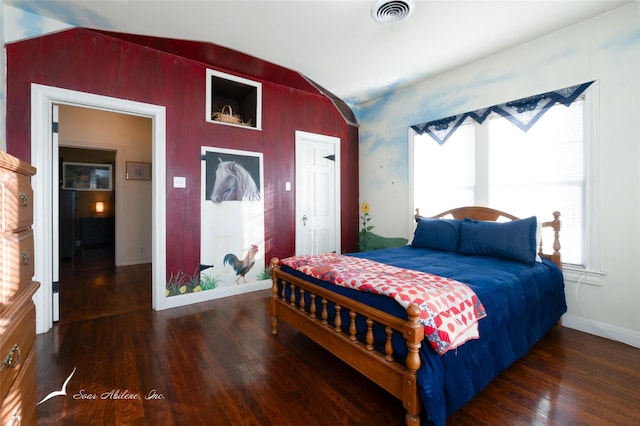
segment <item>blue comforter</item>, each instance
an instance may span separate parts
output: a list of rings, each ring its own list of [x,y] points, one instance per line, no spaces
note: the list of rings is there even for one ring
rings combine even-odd
[[[416,270],[454,279],[471,286],[484,306],[488,316],[479,322],[480,339],[470,341],[440,357],[428,344],[423,344],[421,350],[422,365],[418,373],[419,390],[425,409],[421,422],[426,425],[444,425],[447,416],[455,412],[488,384],[497,375],[522,356],[552,328],[566,311],[563,276],[559,268],[550,261],[545,260],[532,266],[521,263],[489,257],[460,255],[456,253],[405,246],[401,247],[351,254],[357,257],[362,257],[403,268]],[[390,298],[313,281],[362,302],[406,319],[406,311]],[[407,354],[402,342],[395,342],[397,354],[401,358]],[[282,268],[295,275],[300,275],[297,271]]]

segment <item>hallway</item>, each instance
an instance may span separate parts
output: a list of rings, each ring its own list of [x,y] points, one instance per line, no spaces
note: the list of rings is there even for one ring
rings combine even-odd
[[[118,267],[114,266],[113,247],[78,249],[73,259],[65,259],[60,266],[60,323],[68,323],[144,310],[151,310],[152,305],[151,286],[151,264],[146,264]]]

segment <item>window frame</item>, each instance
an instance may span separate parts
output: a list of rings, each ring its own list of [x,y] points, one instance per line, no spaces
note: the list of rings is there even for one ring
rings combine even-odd
[[[600,205],[599,182],[598,172],[600,164],[599,109],[599,85],[595,82],[582,96],[584,100],[583,108],[584,118],[584,179],[585,196],[584,217],[584,249],[585,265],[576,265],[563,263],[563,272],[566,280],[576,282],[598,286],[602,286],[602,277],[607,274],[601,269],[600,228],[598,209]],[[488,120],[482,124],[474,123],[476,138],[476,184],[475,201],[476,205],[488,205],[488,145],[489,129]],[[415,146],[415,138],[422,136],[409,127],[408,136],[409,209],[414,212],[415,206],[414,202],[415,182],[414,174]],[[414,230],[414,221],[410,219],[409,229]],[[484,144],[477,141],[481,138],[485,138]],[[562,245],[562,231],[559,238]],[[540,218],[545,221],[551,218]],[[484,177],[478,180],[478,176]]]

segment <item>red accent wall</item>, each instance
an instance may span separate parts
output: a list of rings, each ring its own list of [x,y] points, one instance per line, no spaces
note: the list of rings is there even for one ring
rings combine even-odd
[[[262,152],[264,161],[265,240],[266,262],[273,256],[285,257],[294,254],[295,204],[294,191],[285,192],[285,181],[295,182],[295,129],[341,138],[341,245],[343,251],[357,251],[359,206],[358,197],[358,128],[347,124],[331,100],[311,86],[306,89],[298,73],[234,51],[233,71],[216,65],[215,57],[224,58],[224,52],[233,52],[215,45],[199,43],[200,47],[216,52],[209,64],[95,31],[77,28],[67,31],[18,42],[7,45],[7,151],[29,163],[31,156],[31,110],[30,85],[34,83],[165,106],[167,123],[166,133],[167,243],[167,271],[193,271],[200,262],[200,149],[201,145]],[[205,72],[208,67],[260,81],[263,85],[263,106],[262,131],[258,131],[213,124],[205,122]],[[172,188],[172,176],[185,176],[190,183],[186,190]],[[239,70],[242,64],[238,56],[247,58],[247,69]],[[279,81],[263,80],[264,75],[271,76]]]

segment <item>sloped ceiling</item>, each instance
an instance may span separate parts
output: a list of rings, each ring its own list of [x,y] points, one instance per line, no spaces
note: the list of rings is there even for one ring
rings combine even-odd
[[[370,13],[375,0],[295,0],[283,1],[261,0],[206,1],[92,0],[2,0],[5,4],[74,26],[141,35],[209,42],[247,54],[298,72],[351,105],[355,105],[377,97],[391,90],[435,75],[545,35],[621,6],[634,0],[514,0],[510,1],[468,0],[414,0],[415,8],[410,18],[399,24],[385,25],[374,22]]]

